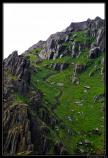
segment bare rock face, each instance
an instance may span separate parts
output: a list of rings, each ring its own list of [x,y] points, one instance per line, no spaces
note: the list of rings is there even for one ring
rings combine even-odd
[[[4,81],[3,86],[4,84],[3,95],[3,132],[4,130],[3,137],[3,154],[6,155],[16,155],[17,153],[26,152],[31,153],[33,150],[33,145],[31,142],[30,122],[29,118],[28,109],[28,105],[21,102],[17,102],[14,95],[18,94],[18,92],[20,96],[25,96],[28,92],[30,84],[30,77],[29,64],[30,66],[28,59],[27,59],[22,56],[18,56],[18,55],[17,51],[14,51],[9,57],[4,60]]]
[[[13,70],[12,68],[14,64],[15,66],[15,62],[18,58],[18,52],[17,51],[13,51],[15,52],[11,52],[13,53],[9,55],[9,57],[4,60],[4,66],[9,68],[12,69],[11,71],[13,72],[14,67]]]
[[[104,28],[105,20],[102,19],[98,17],[92,20],[90,19],[86,20],[88,21],[78,22],[72,22],[67,28],[60,32],[58,32],[49,36],[49,38],[45,41],[40,41],[36,44],[35,44],[31,47],[25,52],[24,53],[31,51],[36,48],[40,48],[42,49],[39,54],[39,57],[42,59],[54,59],[60,57],[62,45],[65,42],[69,41],[70,39],[69,40],[70,33],[78,31],[81,31],[88,30],[88,37],[92,37],[96,38],[97,47],[98,46],[100,47],[103,52],[105,48],[104,35]],[[78,52],[74,51],[74,48],[72,48],[72,56],[77,56]],[[87,46],[87,44],[83,46],[82,45],[78,46],[80,51],[81,48],[82,49]],[[63,53],[65,50],[65,49],[61,52]],[[73,45],[77,45],[79,44],[75,44]],[[68,50],[67,53],[65,54],[68,54]]]
[[[96,42],[99,47],[100,47],[101,51],[105,51],[105,31],[103,27],[100,29],[99,30],[97,34],[97,37]]]
[[[3,151],[5,155],[15,155],[17,153],[27,151],[32,152],[33,150],[33,146],[31,142],[30,122],[29,120],[28,111],[28,105],[24,104],[12,104],[8,109],[4,111],[3,116],[3,125],[4,133],[3,137],[4,141],[3,140],[4,147],[4,151]]]
[[[5,58],[4,65],[4,70],[6,71],[10,71],[10,73],[15,76],[16,76],[17,80],[16,78],[16,81],[14,81],[14,86],[17,91],[18,89],[18,92],[22,95],[26,95],[29,88],[30,82],[30,63],[28,59],[20,55],[19,57],[17,51],[14,51],[6,60]]]
[[[62,45],[61,44],[66,41],[68,40],[67,34],[66,34],[63,32],[57,32],[57,33],[50,35],[50,37],[46,40],[46,44],[43,50],[39,53],[39,57],[43,59],[52,59],[56,58],[60,55],[59,51],[60,51]]]
[[[60,57],[60,55],[64,54],[64,53],[67,48],[63,47],[63,43],[68,41],[69,42],[70,40],[73,46],[72,47],[72,57],[78,56],[82,50],[89,47],[90,49],[90,44],[88,43],[80,44],[79,42],[71,41],[70,38],[69,37],[72,32],[83,31],[88,30],[87,33],[87,37],[94,38],[96,39],[96,44],[99,48],[100,46],[101,51],[104,51],[105,47],[105,36],[104,25],[105,21],[98,17],[97,16],[94,20],[88,19],[87,21],[75,23],[71,23],[69,27],[68,27],[64,30],[62,32],[58,32],[54,34],[53,34],[44,42],[44,46],[42,51],[39,53],[39,57],[42,59],[55,59]],[[68,55],[69,53],[67,50],[66,52],[65,54]],[[61,54],[61,50],[62,48],[62,52]]]
[[[72,57],[74,57],[78,55],[79,53],[79,48],[78,50],[79,46],[79,43],[73,42],[72,51]]]

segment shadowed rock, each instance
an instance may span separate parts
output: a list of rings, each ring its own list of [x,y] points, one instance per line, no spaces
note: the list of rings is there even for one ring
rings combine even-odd
[[[99,47],[95,47],[91,49],[89,53],[89,58],[94,59],[98,57],[99,57],[99,56],[101,52],[100,48]]]
[[[61,71],[65,69],[70,65],[66,63],[54,63],[56,64],[52,64],[51,68],[52,66],[54,70]]]
[[[4,145],[4,154],[15,155],[17,152],[28,151],[28,149],[33,150],[33,146],[32,148],[29,147],[34,145],[32,145],[31,140],[30,123],[28,115],[28,105],[24,104],[13,104],[13,105],[8,108],[8,109],[4,111],[3,116],[3,127],[5,132]]]

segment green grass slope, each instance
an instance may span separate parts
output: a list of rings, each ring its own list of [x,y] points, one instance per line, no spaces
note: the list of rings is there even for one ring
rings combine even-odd
[[[49,127],[52,132],[54,142],[55,141],[62,141],[69,154],[90,154],[100,154],[100,155],[104,154],[104,128],[105,130],[104,123],[104,102],[98,101],[94,102],[94,97],[104,92],[104,83],[103,78],[101,72],[102,66],[101,61],[104,56],[104,51],[97,59],[89,59],[88,54],[89,50],[87,49],[76,58],[69,56],[64,57],[53,60],[52,59],[48,60],[44,60],[38,63],[35,62],[39,60],[38,57],[37,50],[35,54],[34,51],[29,53],[31,65],[35,67],[37,71],[33,73],[31,78],[32,86],[39,89],[43,94],[43,101],[50,110],[58,118],[63,122],[64,127],[59,126],[52,130],[50,126]],[[79,81],[78,85],[72,83],[72,76],[74,73],[74,64],[87,64],[86,70],[78,75]],[[68,63],[69,67],[62,71],[56,71],[50,68],[50,65],[54,63]],[[83,32],[78,32],[75,38],[76,42],[88,42],[90,43],[94,41],[94,39],[88,39],[87,36],[83,36]],[[92,145],[83,144],[78,146],[78,142],[88,141]],[[52,147],[48,154],[53,154]],[[95,129],[99,129],[97,133],[93,132]],[[90,88],[84,88],[88,86]],[[65,44],[67,48],[67,44]],[[89,74],[93,74],[90,76]]]

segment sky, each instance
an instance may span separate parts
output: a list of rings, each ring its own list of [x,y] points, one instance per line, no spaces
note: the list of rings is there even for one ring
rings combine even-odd
[[[47,40],[48,37],[52,34],[63,30],[70,25],[71,22],[77,22],[86,21],[88,18],[93,19],[97,16],[101,17],[103,20],[105,17],[105,13],[104,9],[105,5],[104,3],[76,3],[58,3],[60,4],[55,3],[51,4],[52,3],[41,3],[43,4],[37,3],[4,3],[3,6],[3,57],[5,58],[15,50],[17,50],[19,55],[20,54],[22,53],[26,50],[34,44],[35,44],[40,40]]]

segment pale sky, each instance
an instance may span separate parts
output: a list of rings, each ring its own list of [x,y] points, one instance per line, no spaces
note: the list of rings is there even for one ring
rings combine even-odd
[[[87,4],[81,3],[58,3],[60,4],[55,3],[51,4],[52,3],[41,3],[43,4],[37,3],[4,3],[3,6],[3,54],[4,58],[9,57],[7,56],[13,52],[11,51],[18,50],[18,54],[22,53],[34,44],[35,44],[40,40],[47,40],[48,37],[52,34],[63,30],[70,25],[71,22],[79,22],[87,20],[88,18],[93,19],[97,16],[101,17],[103,20],[105,17],[105,13],[104,9],[105,5],[104,3],[85,3]]]

